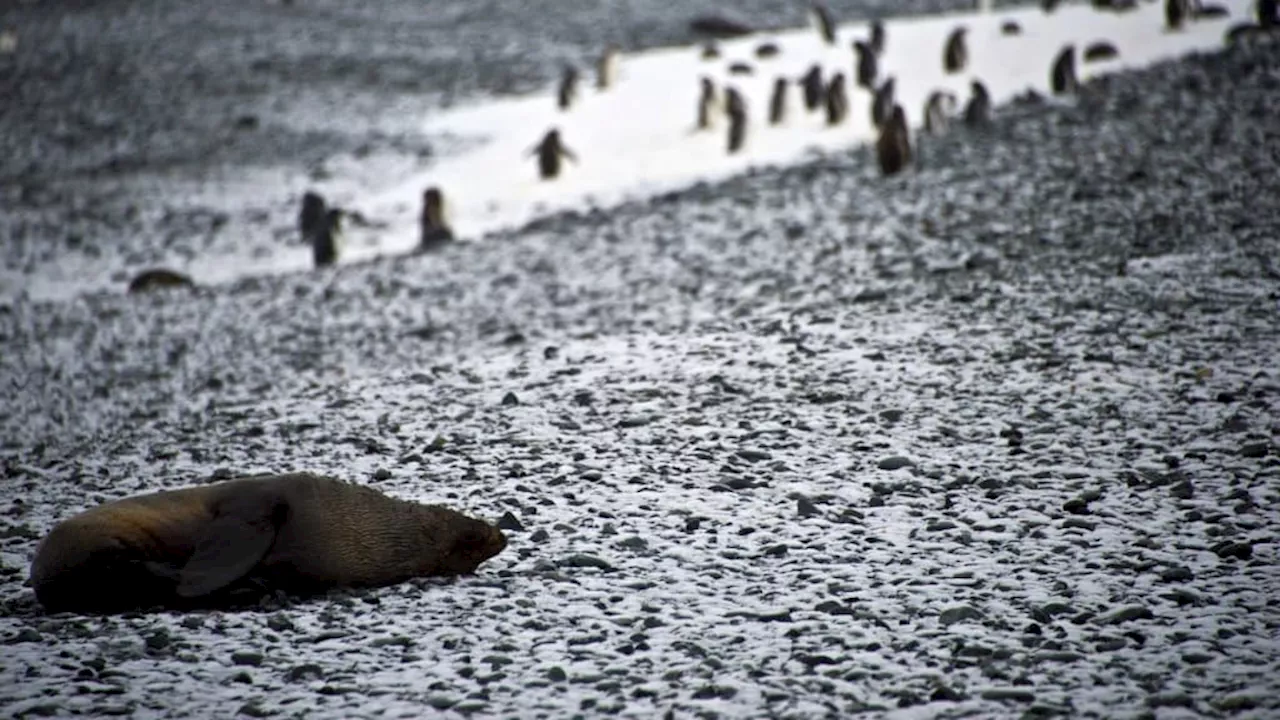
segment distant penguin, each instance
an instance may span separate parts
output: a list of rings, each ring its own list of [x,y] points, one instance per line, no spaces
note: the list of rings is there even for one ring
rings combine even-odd
[[[772,91],[770,101],[769,119],[770,125],[778,125],[786,121],[787,107],[787,100],[788,90],[790,83],[785,77],[779,77],[775,79]]]
[[[579,73],[577,69],[571,66],[566,66],[563,70],[558,90],[558,106],[560,110],[568,110],[576,100],[579,77]]]
[[[882,21],[877,18],[870,23],[870,31],[869,46],[877,56],[884,54],[886,43],[886,31]]]
[[[1093,62],[1113,59],[1119,56],[1118,50],[1113,44],[1103,41],[1098,41],[1087,46],[1083,54],[1083,60],[1086,62]]]
[[[703,47],[700,56],[702,60],[706,61],[718,59],[722,56],[719,47],[714,44],[708,44]]]
[[[546,133],[543,138],[529,153],[537,155],[540,178],[544,180],[554,179],[560,175],[562,160],[566,158],[576,162],[577,158],[563,143],[558,130],[553,128]]]
[[[848,114],[849,108],[849,103],[844,73],[836,72],[832,77],[826,88],[826,100],[825,104],[827,125],[831,126],[838,125],[844,121]]]
[[[619,57],[618,49],[611,45],[606,48],[597,62],[596,86],[599,91],[610,89],[616,80]]]
[[[1197,3],[1194,7],[1194,16],[1197,20],[1221,18],[1230,16],[1228,9],[1222,5],[1205,3]]]
[[[1013,36],[1020,35],[1022,30],[1020,24],[1015,21],[1010,20],[1002,23],[1001,28],[1001,34],[1008,36]]]
[[[776,57],[781,53],[780,49],[776,43],[766,42],[756,46],[754,53],[758,59],[767,59]]]
[[[811,112],[817,110],[823,103],[825,92],[825,85],[822,75],[821,65],[814,64],[800,80],[803,91],[805,109]]]
[[[875,92],[871,108],[871,121],[874,128],[881,128],[891,118],[893,108],[896,104],[895,93],[895,81],[894,77],[888,77]]]
[[[822,2],[813,2],[811,5],[812,12],[817,26],[821,36],[828,45],[834,45],[836,42],[836,25],[827,7]]]
[[[744,62],[734,62],[729,65],[728,70],[731,75],[749,76],[754,74],[754,68],[750,63]]]
[[[313,191],[307,191],[302,198],[301,208],[298,217],[298,228],[303,241],[307,242],[315,230],[319,228],[327,210],[327,205],[322,196]]]
[[[924,131],[932,135],[940,135],[945,131],[950,122],[950,116],[955,110],[957,101],[955,95],[948,91],[933,91],[927,98],[924,109]]]
[[[966,68],[968,57],[966,38],[967,28],[961,27],[955,29],[948,37],[944,50],[944,69],[949,75],[961,72]]]
[[[988,91],[982,81],[974,80],[971,83],[971,96],[967,102],[964,113],[964,121],[967,126],[974,127],[983,127],[990,123],[991,119],[992,102]]]
[[[701,80],[701,90],[699,98],[697,116],[697,129],[702,130],[709,129],[712,125],[713,114],[718,107],[718,96],[714,82],[710,78],[703,76]]]
[[[312,249],[314,266],[319,267],[332,266],[337,260],[341,251],[343,211],[336,208],[329,208],[319,226],[314,230],[309,239]]]
[[[878,71],[877,56],[869,43],[860,40],[853,43],[856,55],[856,81],[858,86],[874,91]]]
[[[1046,13],[1052,13],[1056,9],[1060,2],[1060,0],[1042,0],[1041,4],[1042,10]]]
[[[1256,5],[1256,13],[1258,25],[1262,28],[1268,30],[1277,26],[1280,22],[1280,17],[1277,17],[1278,13],[1278,5],[1277,0],[1257,0]]]
[[[909,131],[902,106],[895,105],[888,120],[882,128],[876,146],[877,156],[883,175],[891,176],[903,170],[911,161],[912,156]]]
[[[1164,5],[1164,9],[1166,25],[1169,30],[1179,30],[1190,13],[1190,5],[1188,0],[1165,0]]]
[[[1076,68],[1075,49],[1074,45],[1067,44],[1060,52],[1054,61],[1051,68],[1051,88],[1054,95],[1062,95],[1075,93],[1078,87]]]
[[[455,238],[447,218],[447,212],[442,192],[439,188],[434,186],[426,189],[423,194],[423,204],[420,220],[420,236],[419,251],[430,251],[438,248],[448,243]]]
[[[162,268],[156,268],[141,272],[130,281],[127,292],[131,294],[139,294],[161,289],[180,288],[194,288],[194,283],[190,277],[184,274]]]
[[[726,112],[729,124],[727,149],[729,154],[736,154],[743,146],[745,141],[747,125],[747,110],[745,101],[740,93],[735,88],[727,88],[726,93]]]

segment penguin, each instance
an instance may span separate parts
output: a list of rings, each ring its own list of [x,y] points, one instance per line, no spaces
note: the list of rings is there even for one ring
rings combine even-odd
[[[703,76],[701,80],[701,90],[698,105],[698,120],[697,129],[702,130],[710,128],[712,124],[713,114],[718,105],[718,99],[715,85],[710,78]]]
[[[49,612],[111,613],[152,608],[187,609],[233,605],[248,594],[254,601],[277,591],[311,594],[335,587],[387,586],[420,576],[469,574],[506,547],[506,538],[498,527],[439,505],[424,505],[387,496],[371,488],[311,474],[295,474],[250,477],[125,498],[93,507],[58,523],[39,544],[30,571],[30,583],[40,604]]]
[[[826,119],[827,125],[832,126],[838,125],[844,121],[848,114],[849,104],[844,74],[837,71],[832,77],[825,91],[826,101]]]
[[[945,131],[950,121],[950,115],[954,112],[957,101],[954,93],[939,90],[931,92],[926,101],[923,114],[924,120],[924,131],[932,135],[940,135]]]
[[[967,29],[963,27],[958,27],[948,37],[944,50],[944,70],[949,74],[961,73],[966,67],[968,58],[967,45],[965,39]]]
[[[1118,57],[1119,53],[1117,48],[1113,44],[1103,41],[1098,41],[1087,46],[1083,54],[1083,60],[1086,62],[1094,62],[1113,59]]]
[[[303,242],[309,241],[310,237],[319,227],[324,218],[327,208],[326,202],[320,194],[313,191],[308,191],[303,195],[300,211],[298,217],[298,228]]]
[[[790,83],[786,78],[782,77],[775,78],[770,100],[770,108],[769,119],[770,125],[779,125],[785,122],[787,111],[787,100],[788,90]]]
[[[835,45],[836,41],[836,25],[827,7],[822,2],[812,2],[811,7],[814,18],[820,34],[827,45]]]
[[[875,92],[871,108],[871,118],[872,126],[878,129],[883,127],[892,114],[892,109],[896,103],[895,96],[895,77],[888,77]]]
[[[734,154],[741,150],[745,141],[747,118],[747,111],[745,101],[741,94],[734,88],[727,88],[726,93],[726,112],[729,121],[727,150],[729,154]]]
[[[541,141],[528,154],[537,156],[540,177],[544,180],[554,179],[560,175],[562,159],[566,158],[577,163],[576,155],[563,144],[558,129],[553,128],[546,133]]]
[[[768,59],[776,57],[782,52],[776,43],[769,42],[758,45],[755,49],[754,54],[759,59]]]
[[[729,74],[734,75],[750,76],[754,74],[754,69],[751,64],[744,62],[735,62],[730,64],[728,68]]]
[[[878,56],[883,55],[886,44],[886,31],[881,19],[874,19],[870,25],[870,34],[869,45],[873,51]]]
[[[702,49],[700,56],[702,60],[707,61],[715,60],[721,58],[721,53],[719,47],[713,43],[705,45]]]
[[[319,226],[315,228],[309,239],[312,249],[314,266],[319,267],[324,267],[332,265],[337,262],[341,250],[342,240],[342,227],[344,212],[337,208],[328,208]]]
[[[1006,36],[1016,36],[1021,34],[1022,28],[1018,22],[1010,20],[1002,23],[1001,28],[1001,33]]]
[[[450,242],[455,238],[447,218],[448,214],[442,192],[438,187],[433,186],[426,189],[423,194],[423,204],[420,220],[420,236],[419,251],[424,252],[436,249]]]
[[[579,73],[577,69],[571,66],[566,66],[563,70],[557,94],[558,98],[558,106],[560,110],[568,110],[577,98],[577,87],[579,79]]]
[[[611,45],[606,48],[597,62],[596,87],[601,92],[609,89],[616,80],[619,57],[618,49]]]
[[[964,113],[964,123],[970,127],[984,127],[990,123],[992,106],[991,98],[984,84],[978,80],[972,80],[971,85],[971,96],[966,105]]]
[[[817,110],[823,103],[825,92],[825,84],[823,80],[821,65],[814,64],[800,80],[803,91],[805,109],[811,112]]]
[[[878,71],[877,56],[869,43],[860,40],[854,42],[854,48],[856,55],[856,80],[859,87],[874,91]]]
[[[1042,0],[1041,5],[1043,12],[1047,14],[1052,13],[1058,6],[1060,4],[1060,0]]]
[[[1068,44],[1060,52],[1052,64],[1050,76],[1052,93],[1056,95],[1074,94],[1078,87],[1074,45]]]
[[[876,145],[877,156],[882,173],[886,177],[896,174],[906,167],[912,160],[909,130],[906,123],[905,113],[901,106],[895,104],[888,120],[884,125]]]
[[[135,276],[130,282],[127,290],[128,294],[139,294],[161,289],[180,288],[194,288],[194,281],[188,276],[178,272],[163,268],[154,268],[142,272]]]
[[[1164,11],[1167,29],[1175,31],[1180,29],[1190,13],[1190,5],[1188,0],[1165,0],[1164,5]]]

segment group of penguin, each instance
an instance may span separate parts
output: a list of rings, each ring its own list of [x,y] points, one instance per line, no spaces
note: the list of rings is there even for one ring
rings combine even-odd
[[[903,108],[895,100],[895,80],[891,76],[878,83],[878,59],[883,55],[886,39],[884,24],[877,20],[871,23],[868,37],[853,42],[855,85],[871,93],[871,120],[880,133],[874,147],[883,176],[896,175],[913,161],[911,137]],[[303,241],[311,246],[315,267],[334,265],[340,256],[344,210],[330,206],[317,192],[305,192],[296,225]],[[704,75],[697,106],[696,127],[700,132],[712,128],[714,114],[721,108],[728,121],[727,152],[734,155],[744,147],[748,117],[746,100],[735,87],[725,86],[722,100],[714,82]],[[798,80],[807,112],[825,111],[827,125],[840,125],[848,116],[850,105],[844,73],[837,71],[826,81],[820,65],[815,64]],[[454,240],[442,190],[433,186],[423,191],[418,252],[430,252]],[[549,129],[529,154],[537,157],[538,173],[543,180],[553,180],[561,174],[564,159],[576,161],[576,156],[566,145],[558,129]],[[1195,0],[1164,0],[1166,27],[1173,32],[1190,20],[1226,16],[1225,8]],[[950,91],[938,90],[927,95],[923,117],[923,131],[934,136],[945,131],[957,106],[957,98]],[[1056,57],[1050,69],[1050,87],[1055,95],[1073,94],[1078,88],[1075,46],[1066,45]],[[959,119],[969,127],[981,127],[990,122],[993,101],[983,82],[973,79],[969,97]],[[1280,26],[1276,0],[1255,0],[1257,22],[1234,26],[1228,34],[1231,40],[1252,33],[1272,33]],[[949,34],[943,49],[943,66],[948,75],[963,72],[969,62],[965,27],[958,27]],[[169,270],[157,269],[141,272],[129,285],[130,293],[192,284],[189,277]],[[690,23],[696,33],[724,38],[753,34],[754,29],[719,17],[699,17]],[[790,79],[778,76],[773,84],[767,122],[776,126],[785,120]],[[558,87],[557,104],[562,111],[568,111],[576,100],[580,78],[576,68],[565,68]],[[609,46],[597,64],[596,88],[604,92],[615,82],[619,50]],[[828,9],[819,1],[810,5],[819,31],[827,45],[836,44],[836,25]],[[1116,48],[1102,41],[1084,49],[1085,62],[1116,57]],[[1135,8],[1139,0],[1091,0],[1093,8],[1120,13]],[[765,59],[778,55],[777,45],[765,42],[756,48],[756,58]],[[750,65],[735,62],[729,69],[731,75],[753,72]],[[1018,35],[1022,29],[1010,20],[1000,28],[1005,35]],[[704,61],[720,58],[714,43],[703,48]],[[1054,12],[1061,0],[1041,0],[1044,12]]]

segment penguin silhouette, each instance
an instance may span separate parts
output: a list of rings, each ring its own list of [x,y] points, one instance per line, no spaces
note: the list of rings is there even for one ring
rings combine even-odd
[[[874,90],[878,72],[877,56],[871,46],[866,42],[860,40],[853,43],[856,55],[856,80],[858,86],[870,90]]]
[[[826,86],[823,80],[821,65],[814,64],[800,80],[803,91],[805,109],[811,112],[816,110],[823,104]]]
[[[741,94],[734,87],[726,90],[726,111],[729,123],[727,148],[729,154],[735,154],[741,150],[745,142],[747,123],[747,111],[745,101]]]
[[[713,115],[718,103],[718,98],[714,82],[710,78],[703,76],[701,80],[701,90],[698,103],[697,116],[697,126],[700,131],[711,127]]]
[[[992,104],[990,95],[982,81],[974,80],[971,83],[971,95],[966,105],[964,113],[964,121],[967,126],[979,128],[990,124]]]
[[[909,131],[903,110],[900,105],[895,105],[881,131],[876,147],[878,159],[883,175],[891,176],[901,171],[911,162],[912,156]]]
[[[966,39],[967,28],[961,27],[955,29],[948,37],[944,50],[944,69],[949,75],[961,72],[965,69],[968,59],[968,53]]]
[[[563,70],[557,94],[558,98],[558,106],[560,110],[568,110],[576,100],[577,94],[577,88],[579,80],[579,73],[577,69],[567,65]]]
[[[540,177],[545,180],[552,180],[560,175],[562,160],[566,158],[576,163],[577,157],[563,143],[558,129],[551,129],[546,133],[541,141],[529,153],[537,155]]]
[[[787,100],[788,90],[790,83],[785,77],[779,77],[775,79],[771,95],[770,106],[769,121],[771,125],[778,125],[785,122],[787,113]]]
[[[848,114],[849,104],[844,73],[836,72],[832,77],[826,89],[826,121],[829,126],[838,125],[844,121]]]
[[[434,186],[426,189],[423,194],[423,206],[420,218],[420,236],[419,251],[430,251],[438,248],[453,240],[454,236],[448,220],[443,193],[439,188]]]
[[[342,227],[344,212],[336,208],[330,208],[326,212],[321,222],[314,230],[309,240],[312,247],[313,259],[315,267],[323,267],[332,265],[336,263],[341,252],[342,236]]]
[[[896,103],[895,94],[895,77],[888,77],[875,92],[871,108],[871,119],[873,127],[882,128],[892,115],[892,109]]]
[[[820,2],[813,2],[811,5],[812,11],[821,36],[828,45],[834,45],[836,42],[836,25],[827,7]]]
[[[1051,88],[1055,95],[1071,94],[1076,92],[1078,85],[1075,57],[1075,46],[1068,44],[1060,52],[1052,65],[1051,72]]]

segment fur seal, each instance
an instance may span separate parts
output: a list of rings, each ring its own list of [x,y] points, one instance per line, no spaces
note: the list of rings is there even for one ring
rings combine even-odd
[[[577,89],[579,78],[579,73],[577,69],[571,66],[566,66],[562,72],[557,94],[558,102],[558,106],[560,110],[566,110],[570,108],[577,96]]]
[[[596,88],[601,91],[607,90],[612,86],[616,79],[619,60],[619,50],[611,44],[603,52],[596,65]]]
[[[249,477],[126,498],[94,507],[57,524],[39,545],[29,575],[38,600],[50,612],[114,612],[159,606],[186,607],[215,606],[235,600],[238,594],[281,591],[308,594],[339,586],[383,586],[421,576],[467,574],[505,548],[506,538],[498,528],[439,505],[424,505],[387,496],[371,488],[309,473]]]
[[[1052,93],[1056,95],[1073,94],[1078,88],[1075,57],[1075,45],[1068,44],[1060,52],[1052,64],[1050,76]]]
[[[956,96],[952,92],[939,90],[931,92],[926,101],[924,109],[924,131],[932,135],[939,135],[945,131],[950,121],[950,115],[954,112],[957,102]]]
[[[892,115],[892,111],[895,104],[895,77],[888,77],[875,92],[871,108],[871,118],[872,126],[878,129],[883,127]]]
[[[883,22],[879,19],[874,19],[870,25],[870,30],[869,45],[876,55],[881,55],[884,53],[886,44],[886,31]]]
[[[990,123],[992,106],[991,98],[984,84],[978,80],[972,80],[971,85],[971,96],[966,105],[964,113],[964,121],[967,126],[974,127],[984,127]]]
[[[701,80],[701,90],[698,104],[697,127],[701,130],[710,128],[712,124],[712,115],[718,104],[718,99],[715,85],[711,79],[704,76]]]
[[[163,268],[155,268],[143,271],[134,277],[129,283],[127,293],[132,294],[138,294],[160,289],[177,288],[194,288],[194,281],[188,276],[178,272]]]
[[[854,42],[854,48],[856,55],[856,81],[858,86],[870,90],[874,90],[878,72],[877,56],[869,43],[860,40]]]
[[[573,152],[564,145],[558,130],[553,128],[546,133],[543,138],[528,154],[537,156],[540,177],[545,180],[555,179],[560,173],[562,159],[567,158],[575,163],[577,159]]]
[[[319,228],[328,208],[325,200],[320,194],[313,191],[308,191],[303,195],[300,211],[298,217],[298,225],[301,237],[304,242],[308,241],[312,234]]]
[[[690,29],[693,33],[714,38],[732,38],[752,34],[755,30],[744,23],[724,17],[715,15],[705,15],[696,17],[690,21]]]
[[[826,88],[825,96],[826,118],[827,125],[832,126],[842,123],[848,115],[849,103],[845,80],[845,76],[840,72],[835,72]]]
[[[1166,25],[1169,30],[1177,30],[1181,28],[1184,22],[1190,13],[1191,9],[1188,0],[1165,0],[1164,5],[1164,10]]]
[[[423,194],[423,206],[420,218],[420,236],[419,251],[428,251],[436,249],[448,243],[455,238],[447,218],[448,214],[442,192],[438,187],[433,186],[426,189]]]
[[[944,49],[944,70],[949,74],[961,73],[966,67],[968,58],[967,45],[965,39],[967,28],[959,27],[952,31],[947,40]]]
[[[811,112],[817,109],[824,102],[825,86],[822,75],[822,69],[820,65],[815,64],[800,78],[806,110]]]
[[[1119,54],[1118,50],[1113,44],[1103,41],[1098,41],[1087,46],[1083,54],[1083,58],[1085,62],[1095,62],[1117,58]]]
[[[337,208],[328,208],[321,222],[311,235],[309,241],[312,247],[313,261],[316,267],[323,267],[335,264],[341,251],[343,211]]]
[[[903,108],[895,104],[889,118],[882,128],[876,147],[878,161],[884,176],[891,176],[901,171],[911,160],[910,137]]]
[[[785,77],[779,77],[775,79],[771,94],[770,103],[769,121],[771,125],[778,125],[785,122],[787,111],[787,96],[790,83]]]
[[[735,88],[727,88],[726,93],[726,113],[729,121],[727,150],[729,154],[735,154],[742,148],[745,142],[747,119],[747,112],[745,100]]]
[[[818,29],[824,41],[829,45],[834,45],[836,42],[836,25],[832,17],[828,8],[821,2],[812,2],[811,9]]]

